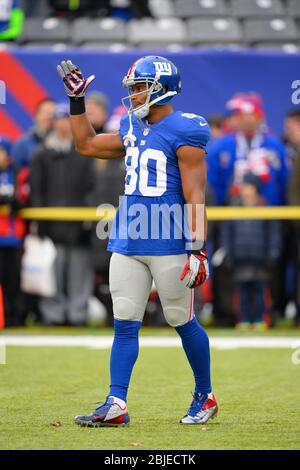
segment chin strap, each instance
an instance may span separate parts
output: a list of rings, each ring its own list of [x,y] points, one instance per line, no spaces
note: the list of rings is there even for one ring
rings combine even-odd
[[[136,137],[133,133],[132,115],[132,111],[128,113],[129,117],[129,122],[130,124],[128,132],[123,138],[124,144],[127,148],[130,142],[131,147],[135,147]]]
[[[152,100],[149,104],[149,106],[153,106],[151,105],[155,104],[160,101],[168,97],[174,96],[178,94],[177,93],[176,91],[170,91],[161,96],[156,98],[157,99]]]
[[[134,114],[139,109],[135,110],[133,109],[128,112],[129,118],[129,122],[130,124],[128,132],[123,138],[124,144],[127,148],[130,142],[131,147],[135,146],[136,139],[137,140],[135,135],[133,133],[132,114]],[[149,107],[158,102],[166,98],[166,97],[178,95],[177,94],[176,90],[172,92],[168,92],[161,96],[155,99],[149,103],[146,102],[145,104],[141,106],[141,108],[146,105]],[[149,97],[151,96],[150,94]]]

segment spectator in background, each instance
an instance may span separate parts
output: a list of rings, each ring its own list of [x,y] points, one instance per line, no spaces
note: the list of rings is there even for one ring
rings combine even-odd
[[[210,127],[211,133],[211,138],[206,148],[207,155],[208,154],[210,153],[210,149],[213,145],[216,140],[220,138],[224,135],[224,116],[219,113],[215,113],[209,116],[208,116],[207,120]],[[207,186],[210,186],[208,182],[207,181]]]
[[[234,109],[232,111],[228,110],[228,111],[224,117],[223,129],[223,133],[226,134],[233,134],[237,133],[240,129],[240,113],[238,110]]]
[[[85,15],[94,17],[97,16],[110,16],[123,19],[124,20],[129,20],[133,18],[152,17],[148,4],[148,0],[49,0],[49,5],[55,14],[61,16],[69,16],[73,17]]]
[[[240,303],[241,322],[237,325],[243,328],[253,325],[254,329],[263,330],[267,327],[263,321],[263,315],[265,311],[264,296],[264,290],[266,282],[268,279],[268,268],[273,262],[279,258],[281,248],[280,227],[277,221],[258,220],[250,219],[248,220],[235,220],[222,222],[221,231],[221,246],[225,249],[226,255],[226,259],[232,266],[236,289],[239,295]],[[245,175],[240,190],[239,202],[235,199],[235,205],[240,205],[246,207],[253,207],[265,204],[261,195],[261,181],[257,176],[250,173]]]
[[[93,91],[87,95],[86,102],[86,111],[89,119],[91,123],[97,134],[104,132],[105,128],[108,118],[108,101],[106,96],[102,93],[98,91]]]
[[[268,205],[281,205],[285,203],[285,197],[288,174],[286,152],[280,141],[265,129],[264,114],[261,99],[252,93],[247,95],[239,95],[230,100],[227,104],[229,110],[236,113],[239,117],[239,131],[220,138],[209,148],[208,163],[208,180],[214,191],[218,205],[226,205],[233,190],[237,195],[245,174],[250,171],[257,175],[262,183],[262,193]]]
[[[12,155],[13,160],[18,169],[29,168],[33,156],[36,151],[38,146],[43,143],[43,141],[51,129],[52,123],[53,112],[55,105],[54,101],[50,98],[46,98],[40,102],[37,106],[34,118],[34,126],[19,139],[15,144]]]
[[[108,120],[105,127],[107,132],[111,133],[112,132],[118,132],[120,126],[121,118],[126,114],[126,110],[124,106],[120,105],[120,106],[115,107],[112,114]]]
[[[96,181],[94,197],[96,206],[105,203],[118,207],[119,203],[119,196],[123,194],[124,190],[125,171],[124,158],[118,159],[96,160],[95,165],[96,170],[95,175]],[[109,263],[111,255],[107,250],[107,240],[101,240],[96,237],[96,227],[94,227],[92,238],[93,264],[96,274],[96,279],[95,294],[105,307],[107,311],[107,319],[108,325],[113,326],[113,320],[112,301],[109,289]],[[102,92],[95,91],[88,94],[86,100],[86,111],[91,123],[97,134],[107,131],[108,111],[108,102],[106,97]],[[116,128],[110,127],[109,132],[117,132],[120,123],[116,121]]]
[[[24,14],[22,10],[19,6],[19,0],[1,0],[0,5],[0,41],[12,41],[16,39],[20,36],[22,31],[24,18]]]
[[[95,176],[94,163],[92,159],[84,159],[74,150],[69,115],[69,106],[62,104],[56,106],[53,118],[53,130],[46,138],[42,148],[36,154],[32,162],[30,176],[32,195],[32,205],[36,207],[81,207],[93,205],[93,195],[95,188]],[[50,221],[39,223],[38,234],[49,237],[54,243],[57,249],[56,271],[58,292],[54,298],[45,298],[41,300],[40,305],[43,320],[46,325],[61,325],[67,322],[73,326],[86,325],[88,300],[92,292],[93,282],[93,275],[91,253],[91,224],[82,222],[68,222]]]
[[[300,109],[296,108],[293,108],[286,114],[284,122],[284,142],[287,146],[289,151],[292,162],[293,164],[297,160],[297,156],[299,151],[300,141],[300,137],[299,133],[300,127]]]
[[[24,321],[20,287],[20,274],[21,266],[22,246],[25,233],[25,223],[14,212],[21,207],[19,196],[19,187],[17,174],[10,158],[12,145],[10,141],[4,136],[0,136],[0,283],[2,287],[4,301],[5,321],[5,326],[15,326],[22,325]],[[2,212],[6,209],[8,213]]]
[[[285,132],[285,142],[289,152],[291,168],[287,197],[289,205],[295,205],[300,206],[300,109],[293,109],[286,114],[284,126]],[[293,293],[293,299],[296,305],[297,313],[295,321],[298,326],[300,326],[300,220],[296,220],[292,222],[292,256],[294,267],[294,273],[295,279]]]
[[[233,195],[239,198],[241,185],[246,173],[251,172],[260,178],[261,184],[261,192],[267,205],[284,205],[286,198],[286,188],[288,176],[288,171],[286,151],[281,142],[266,129],[264,112],[261,98],[252,93],[237,95],[227,102],[227,108],[235,117],[235,126],[237,130],[218,139],[209,147],[207,160],[208,166],[208,182],[213,190],[215,195],[217,205],[227,205]],[[218,266],[215,270],[214,284],[215,300],[214,310],[219,315],[229,319],[231,314],[231,304],[232,288],[230,268],[220,261],[221,255],[218,259]],[[271,280],[272,302],[273,300],[272,315],[273,319],[283,313],[285,297],[283,259],[281,256],[277,261],[272,272]],[[220,249],[218,234],[216,240],[215,250]]]
[[[110,0],[48,0],[49,5],[55,15],[59,16],[63,16],[74,17],[78,16],[80,17],[85,15],[94,17],[97,16],[106,16],[109,14]]]
[[[221,113],[217,113],[210,115],[207,119],[210,127],[211,133],[211,140],[210,142],[215,140],[223,136],[224,133],[223,128],[224,121],[224,117]]]
[[[240,93],[238,93],[226,103],[227,111],[224,120],[224,134],[235,134],[241,131],[241,109],[245,107],[245,98],[250,98],[250,100],[254,100],[256,106],[261,109],[260,117],[262,118],[261,129],[264,125],[262,124],[264,116],[262,108],[263,108],[263,104],[260,97],[254,93],[250,93],[247,95]]]
[[[119,207],[119,197],[124,194],[125,174],[124,158],[119,159],[101,160],[97,160],[96,165],[96,178],[97,182],[95,192],[95,205],[98,206],[104,203],[113,205],[115,207]],[[93,253],[93,260],[96,273],[96,295],[101,302],[105,305],[107,312],[107,317],[108,325],[113,327],[113,318],[112,301],[109,289],[109,262],[112,254],[106,250],[108,240],[101,240],[96,237],[96,229],[92,237]]]
[[[140,19],[146,17],[152,17],[152,14],[149,8],[148,0],[110,0],[110,8],[111,6],[110,12],[111,16],[123,19],[123,20]]]
[[[14,164],[18,171],[18,176],[22,185],[22,201],[25,205],[29,201],[30,195],[30,186],[29,181],[30,165],[37,148],[41,145],[51,129],[52,123],[53,112],[55,105],[54,101],[50,98],[46,98],[37,105],[34,117],[34,126],[22,136],[15,144],[12,151],[12,159]],[[27,294],[23,294],[24,309],[27,313],[32,315],[34,321],[39,321],[40,317],[38,298],[36,295]],[[34,224],[30,223],[31,228],[33,228]]]

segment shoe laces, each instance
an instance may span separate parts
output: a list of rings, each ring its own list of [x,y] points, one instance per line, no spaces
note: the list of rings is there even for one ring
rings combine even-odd
[[[203,394],[197,393],[191,393],[193,397],[193,400],[190,406],[188,413],[188,415],[193,416],[197,415],[202,408],[202,407],[206,400],[207,396]]]

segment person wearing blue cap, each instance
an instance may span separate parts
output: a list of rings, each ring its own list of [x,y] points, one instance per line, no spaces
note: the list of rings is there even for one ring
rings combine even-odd
[[[22,313],[20,283],[20,274],[22,250],[22,245],[25,234],[25,224],[23,220],[15,214],[16,210],[21,207],[20,194],[20,190],[18,182],[17,174],[10,158],[12,146],[11,142],[4,136],[0,136],[0,283],[2,287],[4,300],[5,326],[14,326],[21,325],[25,319]]]

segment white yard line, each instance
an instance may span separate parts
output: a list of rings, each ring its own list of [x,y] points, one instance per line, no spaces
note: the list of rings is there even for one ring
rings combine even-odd
[[[35,335],[31,336],[11,335],[0,335],[0,344],[8,346],[37,347],[86,347],[92,349],[108,349],[112,346],[113,336],[57,336]],[[213,348],[220,349],[235,349],[244,348],[267,349],[273,348],[277,349],[288,348],[300,348],[300,337],[258,337],[210,337],[210,343]],[[140,347],[181,347],[181,341],[179,337],[164,337],[140,336]]]

